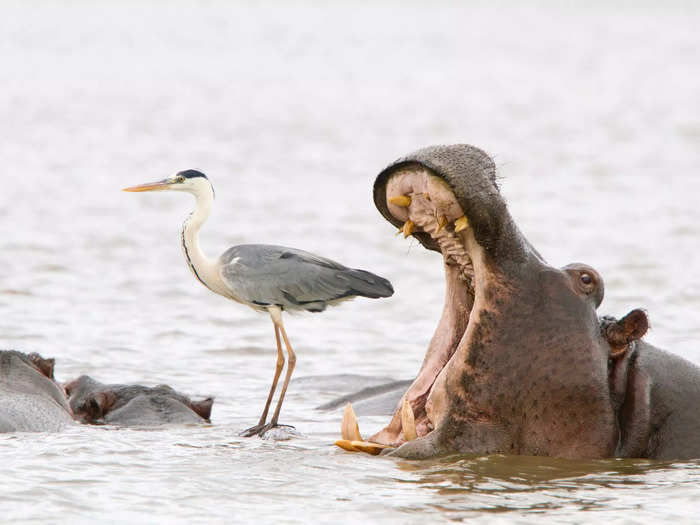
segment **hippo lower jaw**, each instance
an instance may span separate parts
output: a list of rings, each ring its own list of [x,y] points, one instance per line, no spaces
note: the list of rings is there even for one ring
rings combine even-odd
[[[357,442],[361,440],[353,412],[346,409],[343,425],[343,439],[354,443],[354,447],[343,443],[341,447],[370,453],[389,452],[398,446],[397,454],[409,447],[411,456],[434,456],[437,452],[435,430],[439,428],[447,412],[446,374],[453,356],[464,339],[469,337],[472,313],[479,312],[484,301],[485,284],[492,279],[485,260],[484,248],[477,242],[469,221],[450,187],[444,180],[422,167],[412,165],[396,171],[386,183],[386,195],[388,210],[394,218],[404,224],[400,232],[407,234],[418,233],[436,244],[443,256],[446,282],[445,302],[442,316],[428,349],[418,376],[404,395],[389,425],[371,437],[362,445]],[[370,443],[380,445],[373,448]]]

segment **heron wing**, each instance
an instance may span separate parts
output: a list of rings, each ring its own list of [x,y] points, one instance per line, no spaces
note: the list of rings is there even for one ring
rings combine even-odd
[[[281,246],[248,244],[236,246],[226,251],[220,258],[220,275],[236,299],[259,306],[278,305],[290,310],[301,309],[312,311],[321,311],[326,308],[327,303],[359,295],[370,297],[383,297],[393,294],[393,289],[387,280],[365,271],[352,269],[329,259],[301,250]]]

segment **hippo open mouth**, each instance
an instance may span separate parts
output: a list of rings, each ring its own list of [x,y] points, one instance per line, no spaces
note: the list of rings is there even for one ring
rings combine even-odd
[[[404,396],[389,425],[368,439],[373,443],[393,447],[413,439],[427,436],[436,428],[445,412],[444,386],[445,372],[461,341],[468,337],[472,313],[480,310],[480,301],[486,292],[492,271],[484,254],[514,256],[528,249],[507,213],[496,183],[495,166],[487,154],[473,146],[425,148],[392,164],[379,174],[374,186],[374,198],[377,208],[388,221],[397,226],[404,237],[415,236],[426,248],[440,252],[443,256],[446,284],[444,310],[418,375]],[[345,427],[353,429],[352,413],[347,410]],[[517,243],[517,251],[506,247],[513,242]],[[357,439],[359,435],[350,436],[346,430],[344,437]]]
[[[418,376],[403,398],[402,405],[389,426],[369,439],[384,445],[398,446],[408,439],[427,436],[437,425],[439,400],[432,397],[434,387],[465,335],[483,278],[475,273],[475,260],[480,260],[483,248],[477,243],[469,219],[447,181],[419,163],[405,163],[390,170],[385,177],[380,177],[375,188],[375,197],[385,209],[383,213],[388,214],[391,222],[400,224],[404,237],[414,233],[427,248],[439,250],[443,255],[446,283],[445,303],[442,316],[428,349]],[[495,181],[489,180],[492,185],[496,190]]]
[[[389,425],[363,443],[351,408],[347,407],[342,427],[343,440],[336,443],[344,449],[374,453],[399,447],[394,453],[409,457],[424,457],[451,452],[542,454],[576,457],[603,457],[615,448],[615,432],[605,434],[588,429],[585,422],[594,412],[602,425],[615,428],[615,416],[608,385],[609,344],[602,338],[596,310],[603,298],[603,282],[595,269],[578,263],[559,269],[549,266],[516,227],[497,186],[495,164],[484,151],[469,145],[427,147],[393,163],[379,174],[374,185],[374,201],[381,214],[405,235],[416,237],[426,248],[442,253],[446,280],[444,310],[419,372],[400,402]]]

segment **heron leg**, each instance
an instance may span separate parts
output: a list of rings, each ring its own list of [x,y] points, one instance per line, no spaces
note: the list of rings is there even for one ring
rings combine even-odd
[[[263,412],[257,425],[247,429],[240,434],[244,437],[249,437],[260,433],[265,426],[270,405],[274,395],[278,381],[285,363],[285,359],[283,353],[280,336],[280,330],[278,325],[273,322],[277,349],[277,361],[273,380]]]
[[[278,419],[289,382],[295,367],[296,360],[296,356],[289,341],[280,316],[279,319],[279,326],[288,354],[288,365],[286,375],[277,405],[271,421],[267,427],[271,428],[277,426]]]
[[[283,353],[280,336],[280,332],[279,327],[275,324],[274,326],[277,350],[277,361],[273,380],[264,410],[259,421],[259,425],[264,425],[267,419],[269,408],[275,392],[278,381],[285,363],[285,359]]]

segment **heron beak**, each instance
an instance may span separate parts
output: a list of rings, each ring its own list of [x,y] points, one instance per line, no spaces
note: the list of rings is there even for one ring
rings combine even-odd
[[[171,184],[170,179],[165,179],[160,181],[124,188],[122,191],[133,192],[156,191],[166,190],[170,188]]]

